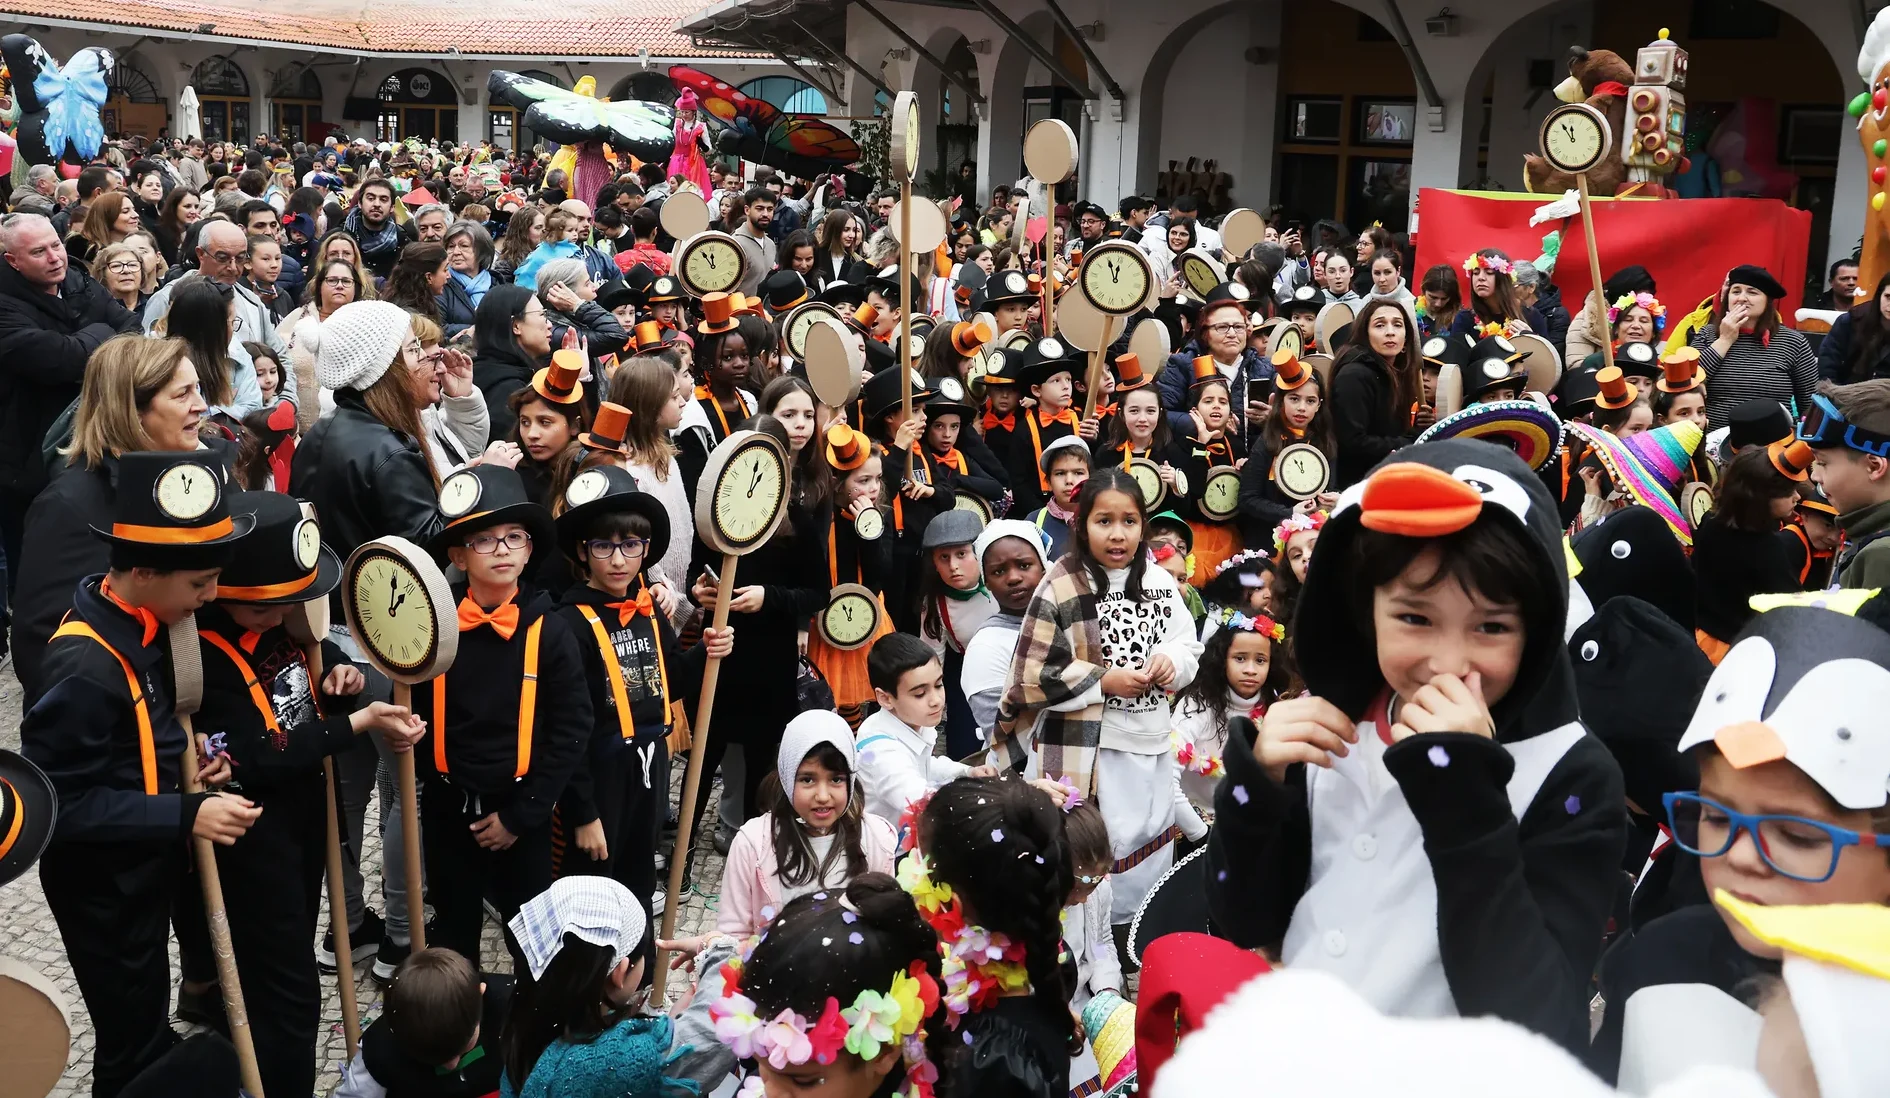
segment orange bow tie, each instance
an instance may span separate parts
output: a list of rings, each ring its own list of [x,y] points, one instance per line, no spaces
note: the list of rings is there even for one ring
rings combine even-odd
[[[620,628],[629,625],[635,616],[653,617],[653,602],[647,586],[639,592],[636,598],[604,604],[608,607],[618,611]]]
[[[962,474],[967,471],[966,463],[960,452],[954,448],[948,450],[944,453],[935,456],[934,460],[938,465],[950,467]]]
[[[159,622],[154,613],[145,607],[132,605],[111,589],[109,578],[101,581],[100,591],[119,609],[140,623],[143,629],[141,646],[149,646],[154,640],[158,632]]]
[[[984,414],[982,424],[984,431],[988,432],[997,427],[1001,427],[1007,431],[1015,431],[1015,412],[1000,418],[988,410]]]
[[[1076,416],[1072,408],[1066,408],[1054,415],[1047,415],[1040,406],[1037,413],[1040,426],[1047,427],[1053,423],[1061,422],[1075,429],[1077,422]]]
[[[468,596],[462,599],[458,606],[459,631],[466,632],[483,625],[489,625],[502,639],[510,640],[517,630],[520,614],[518,606],[510,598],[489,614]]]
[[[1119,402],[1100,406],[1099,406],[1096,413],[1098,418],[1104,418],[1116,414],[1119,409]]]

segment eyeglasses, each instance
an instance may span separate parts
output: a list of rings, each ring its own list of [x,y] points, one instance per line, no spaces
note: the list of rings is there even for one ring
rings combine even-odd
[[[221,264],[232,264],[245,257],[242,253],[234,253],[218,251],[205,253],[207,258]]]
[[[332,287],[350,287],[354,285],[354,279],[347,277],[326,277],[321,280],[321,285]]]
[[[124,261],[115,261],[107,265],[107,271],[114,273],[140,273],[142,269],[142,264],[134,259]]]
[[[1882,457],[1890,457],[1890,436],[1882,435],[1848,422],[1842,413],[1828,397],[1820,394],[1813,396],[1798,432],[1799,438],[1816,446],[1832,447],[1841,445],[1864,453]]]
[[[510,552],[520,551],[527,547],[531,541],[531,534],[521,530],[514,530],[501,537],[490,535],[479,535],[465,542],[463,546],[481,555],[493,555],[501,544]]]
[[[1249,330],[1246,324],[1229,322],[1210,325],[1206,326],[1206,330],[1212,333],[1225,336],[1244,333]]]
[[[587,542],[587,552],[593,560],[607,561],[620,552],[627,560],[641,556],[647,551],[649,540],[641,538],[627,538],[620,541],[613,541],[606,539],[594,539]]]
[[[1763,861],[1774,871],[1791,879],[1811,883],[1826,881],[1835,873],[1842,850],[1847,846],[1890,847],[1890,836],[1862,833],[1793,815],[1740,813],[1693,793],[1668,793],[1662,798],[1676,843],[1686,852],[1705,858],[1724,856],[1733,847],[1741,830],[1751,835]]]

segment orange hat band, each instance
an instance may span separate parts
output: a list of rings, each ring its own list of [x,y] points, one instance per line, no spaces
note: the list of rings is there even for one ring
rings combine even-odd
[[[218,583],[218,599],[253,600],[279,598],[295,594],[310,587],[319,576],[319,567],[303,578],[275,584],[247,587]]]
[[[134,541],[158,544],[194,544],[212,541],[233,531],[233,520],[227,516],[220,520],[203,527],[164,527],[114,523],[112,530],[114,536]]]

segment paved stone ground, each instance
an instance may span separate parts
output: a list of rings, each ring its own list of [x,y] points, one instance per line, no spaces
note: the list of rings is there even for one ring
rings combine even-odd
[[[66,1071],[50,1098],[81,1098],[90,1092],[93,1035],[56,926],[47,907],[36,872],[29,872],[0,891],[0,954],[27,962],[49,978],[66,998],[72,1022],[72,1048]],[[692,891],[679,910],[676,932],[679,936],[695,935],[712,928],[723,861],[705,834],[697,844],[696,877],[700,891]],[[318,1094],[327,1094],[337,1083],[346,1059],[346,1043],[342,1026],[339,992],[334,976],[323,976],[325,998],[319,1048]],[[9,663],[0,674],[0,747],[18,750],[22,691]],[[371,962],[355,967],[357,998],[363,1027],[382,1012],[381,987],[371,976]],[[380,853],[371,805],[364,864],[369,906],[382,911],[379,876]],[[509,967],[498,926],[488,919],[482,948],[484,965],[500,969]],[[679,791],[684,769],[680,759],[672,769],[672,786]],[[712,807],[719,792],[719,783],[704,790]],[[176,947],[172,943],[172,969],[176,979]],[[326,926],[327,906],[323,903],[322,926]]]

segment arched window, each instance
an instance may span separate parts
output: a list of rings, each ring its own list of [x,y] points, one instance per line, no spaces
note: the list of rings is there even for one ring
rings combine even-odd
[[[457,140],[458,97],[450,78],[444,74],[421,68],[399,70],[385,78],[377,90],[377,97],[381,103],[377,123],[378,139],[392,141],[408,138]]]
[[[765,100],[785,112],[812,115],[823,115],[828,112],[825,97],[810,84],[796,78],[784,76],[767,76],[752,80],[740,86],[739,90],[750,97]]]
[[[199,63],[193,71],[191,83],[199,99],[203,136],[207,142],[223,140],[247,144],[252,138],[250,85],[244,71],[227,56],[212,56]]]
[[[610,98],[614,101],[636,100],[671,105],[677,97],[677,91],[673,83],[667,75],[658,71],[639,71],[621,78],[610,88]]]
[[[290,142],[320,140],[329,128],[321,123],[322,89],[319,77],[307,65],[293,64],[275,73],[269,94],[273,128],[281,139]]]
[[[167,125],[167,110],[153,80],[141,70],[135,57],[120,59],[110,75],[106,102],[101,106],[101,121],[108,134],[136,135],[151,139]]]

